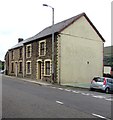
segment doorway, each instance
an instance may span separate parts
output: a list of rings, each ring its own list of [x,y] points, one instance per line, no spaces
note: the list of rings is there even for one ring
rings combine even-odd
[[[38,81],[40,78],[41,80],[42,74],[41,68],[42,70],[42,65],[41,61],[37,61],[37,77]]]
[[[19,63],[15,62],[15,75],[17,78],[18,74],[18,64]]]

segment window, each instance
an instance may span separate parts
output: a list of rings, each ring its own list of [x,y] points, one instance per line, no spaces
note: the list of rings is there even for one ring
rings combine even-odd
[[[14,63],[11,63],[11,72],[14,73]]]
[[[27,57],[30,57],[30,46],[28,46],[27,51],[28,55],[27,53]]]
[[[31,45],[27,45],[26,48],[26,57],[29,58],[31,57]]]
[[[19,73],[22,73],[22,62],[19,62]]]
[[[27,61],[26,66],[26,72],[27,74],[31,74],[31,61]]]
[[[112,84],[113,84],[113,79],[107,79],[108,82]]]
[[[40,44],[40,55],[44,55],[44,42],[43,42],[41,43]]]
[[[46,76],[50,76],[51,74],[51,60],[45,60],[44,65],[45,63],[44,67],[45,65],[45,74]]]
[[[39,56],[44,56],[46,53],[46,41],[44,40],[42,41],[40,41],[39,44]]]
[[[20,48],[19,51],[20,58],[22,58],[22,48]]]
[[[12,51],[12,61],[14,58],[14,51]]]
[[[46,61],[45,67],[46,65],[45,73],[46,75],[50,75],[50,61]]]

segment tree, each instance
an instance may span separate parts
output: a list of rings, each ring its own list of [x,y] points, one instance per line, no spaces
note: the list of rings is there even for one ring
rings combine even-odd
[[[4,70],[4,61],[1,61],[0,59],[0,70]]]

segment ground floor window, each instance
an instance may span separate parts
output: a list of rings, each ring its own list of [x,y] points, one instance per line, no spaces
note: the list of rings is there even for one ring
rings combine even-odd
[[[31,61],[27,61],[26,64],[26,74],[31,74]]]
[[[12,61],[11,66],[11,72],[14,73],[14,63]]]
[[[44,73],[45,76],[50,76],[51,74],[51,60],[45,60],[44,63],[45,73],[44,71],[45,75]]]
[[[19,62],[19,73],[22,73],[22,62]]]

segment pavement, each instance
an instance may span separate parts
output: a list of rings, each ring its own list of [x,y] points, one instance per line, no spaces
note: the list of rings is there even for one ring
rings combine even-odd
[[[25,79],[21,79],[17,77],[8,77],[3,75],[2,79],[2,118],[29,118],[56,118],[78,118],[76,119],[82,118],[91,119],[101,117],[99,118],[104,118],[107,120],[111,118],[111,100],[110,95],[101,93],[93,92],[92,91],[72,89],[58,86],[58,84],[55,88],[53,83],[52,86],[41,86],[37,85],[37,83],[43,85],[52,85],[47,83],[41,82],[36,82],[32,81],[35,83],[26,82],[29,81]],[[33,79],[29,80],[30,81]]]
[[[45,86],[50,85],[52,85],[52,83],[48,83],[40,80],[39,82],[39,80],[35,81],[37,80],[32,80],[27,78],[23,78],[12,76],[5,75],[5,77],[14,78],[27,82],[29,82],[40,85],[47,85]]]
[[[22,80],[26,82],[30,82],[35,84],[49,86],[50,85],[54,86],[58,86],[69,87],[78,88],[85,89],[89,89],[90,87],[90,83],[76,83],[72,84],[68,83],[69,84],[63,84],[61,85],[49,83],[45,81],[37,80],[32,80],[27,78],[23,78],[12,76],[8,76],[6,75],[4,76],[14,78]]]
[[[89,89],[90,87],[90,83],[74,83],[72,84],[63,84],[64,86],[77,88]]]

